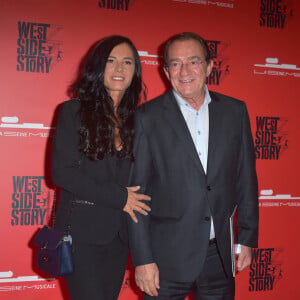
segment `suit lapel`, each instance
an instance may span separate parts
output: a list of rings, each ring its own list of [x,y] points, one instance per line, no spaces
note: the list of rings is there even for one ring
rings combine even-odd
[[[179,138],[178,147],[182,147],[187,154],[189,155],[201,172],[205,175],[205,173],[202,165],[197,153],[192,137],[190,133],[187,125],[178,105],[174,95],[172,91],[171,91],[166,94],[166,99],[164,103],[164,115],[166,119],[174,130]]]
[[[208,151],[207,172],[207,176],[211,175],[217,163],[218,159],[218,154],[217,156],[218,149],[222,149],[222,145],[220,145],[220,139],[222,124],[222,112],[219,105],[219,101],[217,97],[212,93],[210,91],[211,100],[212,100],[210,104],[209,105],[209,136]]]

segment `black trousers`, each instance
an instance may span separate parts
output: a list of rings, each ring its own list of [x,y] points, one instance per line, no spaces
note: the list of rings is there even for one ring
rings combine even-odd
[[[73,244],[74,256],[73,254],[74,270],[72,274],[65,276],[65,278],[69,293],[72,300],[117,300],[122,284],[127,262],[128,254],[128,244],[120,239],[119,235],[117,235],[112,242],[106,245],[90,245],[82,243]]]
[[[228,278],[225,273],[222,264],[216,244],[214,243],[209,247],[205,263],[201,273],[194,282],[176,282],[161,278],[160,283],[159,295],[156,297],[152,297],[148,295],[144,294],[143,299],[146,300],[155,300],[153,299],[162,300],[184,300],[192,290],[195,300],[233,300],[235,292],[235,285],[233,277]]]

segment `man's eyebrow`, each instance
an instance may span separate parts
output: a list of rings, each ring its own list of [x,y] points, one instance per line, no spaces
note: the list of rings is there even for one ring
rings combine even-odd
[[[196,56],[191,56],[187,58],[190,60],[195,59],[203,60],[200,58],[202,57]]]
[[[168,63],[173,62],[178,62],[182,60],[179,58],[170,58],[172,59],[168,60]]]
[[[196,56],[191,56],[187,58],[188,60],[197,59],[202,60],[201,57],[194,55]],[[181,59],[179,58],[172,58],[168,61],[170,62],[175,61],[181,61]]]

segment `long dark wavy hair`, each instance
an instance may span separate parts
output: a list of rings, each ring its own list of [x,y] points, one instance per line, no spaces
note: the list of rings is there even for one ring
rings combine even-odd
[[[88,52],[80,65],[78,78],[68,89],[69,95],[80,100],[80,108],[81,126],[79,132],[80,137],[79,150],[92,160],[101,160],[107,155],[114,155],[118,154],[119,157],[133,160],[134,117],[134,113],[138,105],[141,96],[145,97],[146,93],[146,88],[142,81],[141,70],[141,64],[137,50],[129,38],[121,36],[113,35],[105,38],[95,43]],[[135,63],[135,69],[131,84],[126,90],[117,109],[117,119],[114,113],[114,107],[113,102],[104,85],[104,73],[107,60],[113,48],[124,43],[128,44],[133,51]],[[114,134],[116,125],[119,127],[119,132],[122,144],[122,151],[115,151]]]

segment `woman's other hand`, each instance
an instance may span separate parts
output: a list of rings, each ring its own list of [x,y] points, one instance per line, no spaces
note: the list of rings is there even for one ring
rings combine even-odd
[[[126,204],[122,211],[124,211],[129,214],[132,220],[136,223],[138,222],[137,218],[134,212],[135,211],[136,211],[144,215],[148,215],[148,211],[150,211],[151,210],[149,206],[148,207],[145,203],[141,202],[145,200],[148,201],[152,199],[147,195],[137,193],[137,192],[140,188],[140,186],[133,186],[131,187],[127,187],[128,192],[128,196]]]

